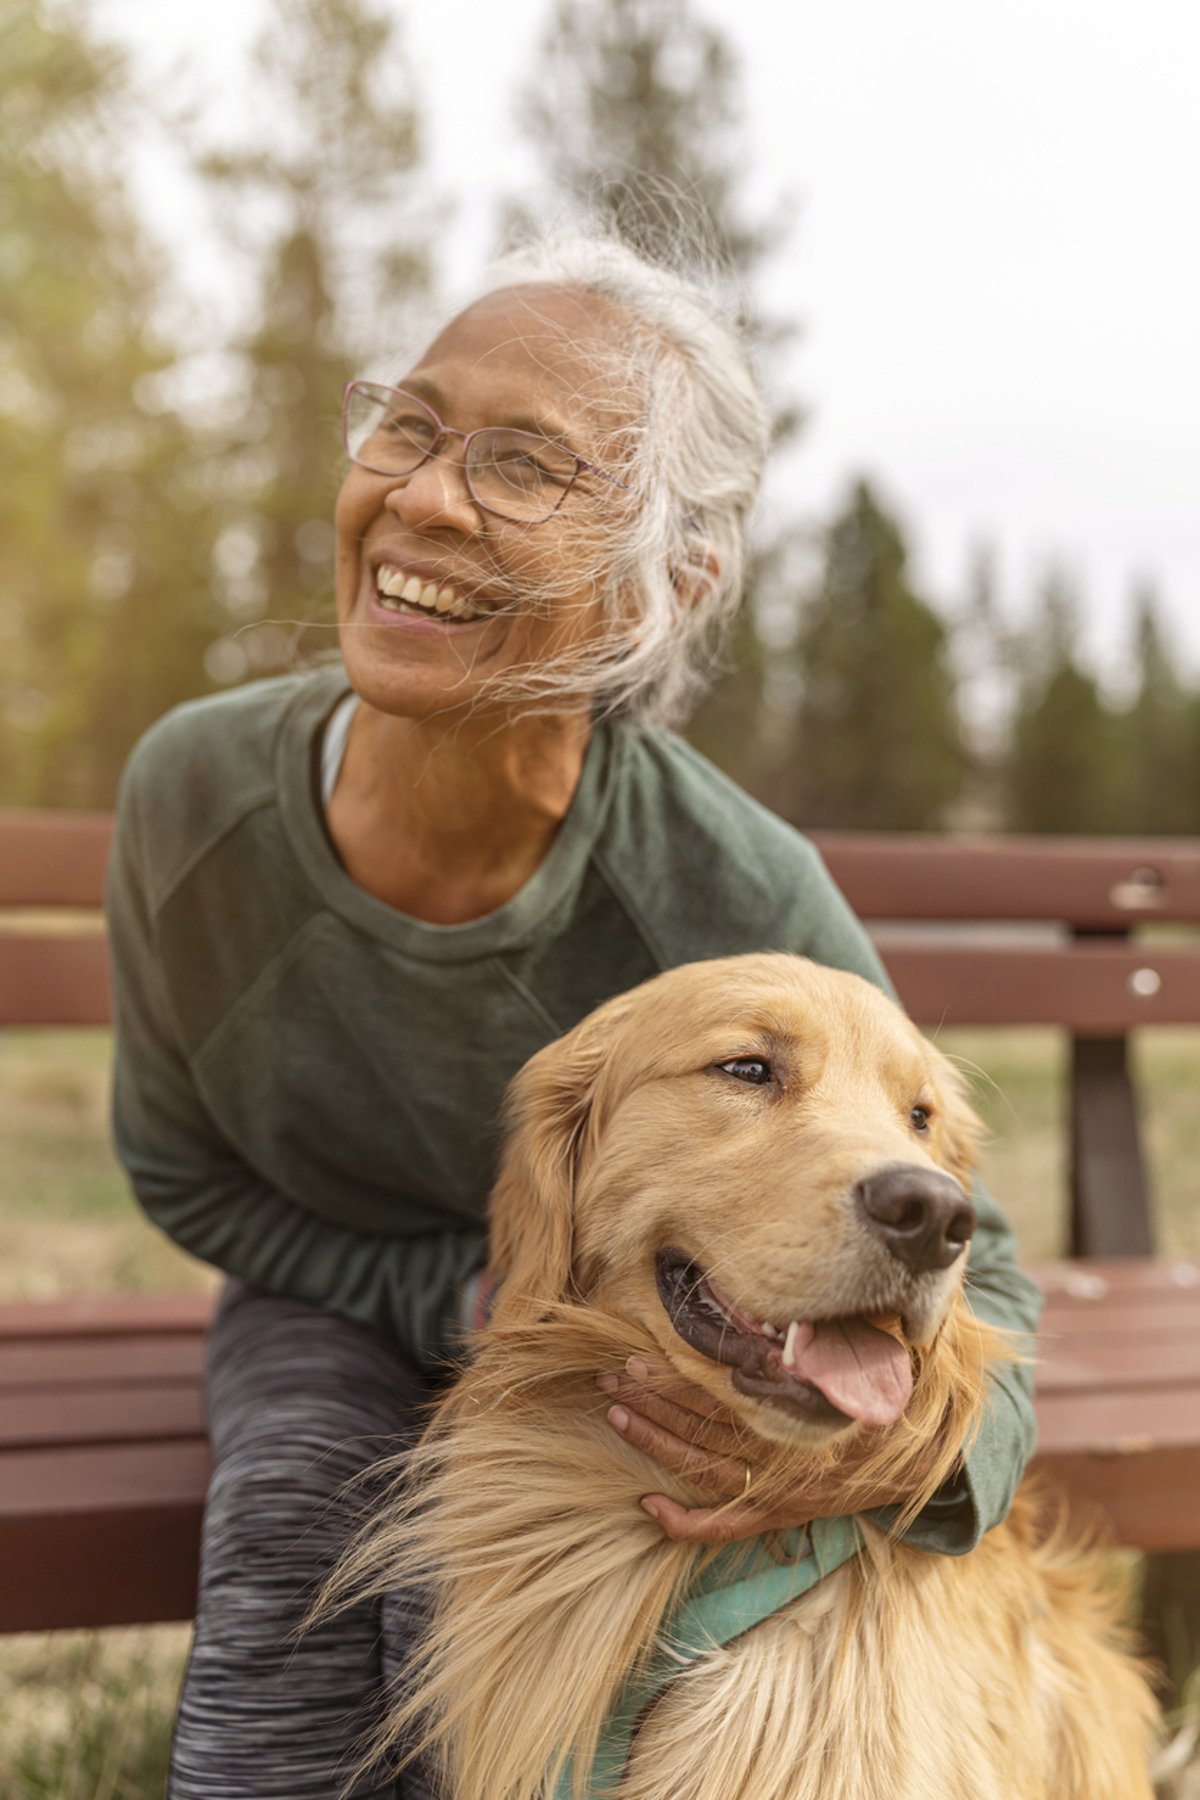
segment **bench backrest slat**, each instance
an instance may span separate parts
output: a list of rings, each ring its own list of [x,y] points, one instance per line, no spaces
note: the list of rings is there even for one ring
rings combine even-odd
[[[104,1026],[112,1016],[106,939],[100,932],[74,936],[66,933],[0,932],[0,1026]]]
[[[1193,839],[1040,839],[1035,837],[941,838],[919,834],[869,834],[817,832],[812,837],[854,910],[865,920],[1056,922],[1072,926],[1121,931],[1143,921],[1200,922],[1200,847]]]
[[[114,832],[111,814],[40,812],[0,809],[0,908],[39,907],[100,908],[103,898],[104,874]]]
[[[880,932],[875,939],[907,1012],[923,1028],[1046,1025],[1065,1029],[1078,1037],[1113,1037],[1143,1025],[1193,1024],[1200,1020],[1200,954],[1180,946],[1140,947],[1091,942],[1041,947],[892,943]]]

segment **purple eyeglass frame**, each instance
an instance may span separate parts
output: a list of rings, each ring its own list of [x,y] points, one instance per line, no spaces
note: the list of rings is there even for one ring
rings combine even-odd
[[[632,491],[629,485],[594,463],[560,446],[575,462],[575,472],[550,511],[534,519],[521,519],[489,506],[478,497],[472,481],[468,453],[472,440],[487,433],[503,430],[508,436],[534,444],[550,441],[535,434],[514,428],[487,426],[466,432],[447,426],[429,403],[408,391],[385,384],[356,379],[345,383],[342,411],[342,433],[345,452],[351,461],[371,472],[403,479],[414,473],[433,457],[437,456],[445,439],[458,436],[462,441],[462,466],[467,488],[473,503],[483,511],[512,523],[534,525],[543,523],[555,515],[569,496],[581,472],[585,470],[626,491]],[[348,413],[351,395],[355,392],[398,396],[419,406],[432,418],[438,428],[438,437],[412,469],[399,474],[395,470],[382,469],[363,460],[350,446]]]

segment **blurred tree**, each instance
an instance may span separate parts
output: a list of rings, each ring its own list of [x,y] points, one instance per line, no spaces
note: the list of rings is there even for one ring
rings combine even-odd
[[[786,777],[773,796],[779,809],[801,826],[912,830],[940,827],[961,789],[968,764],[957,715],[947,629],[933,609],[912,588],[902,527],[884,508],[866,481],[859,481],[827,535],[822,576],[803,617],[795,652],[801,679],[800,701],[788,747]]]
[[[795,336],[795,326],[765,317],[750,297],[755,277],[788,230],[791,209],[784,203],[766,217],[753,218],[742,197],[747,165],[739,59],[724,32],[698,15],[688,0],[554,0],[535,73],[520,97],[520,124],[558,191],[613,219],[623,239],[650,256],[734,273],[742,289],[742,323],[766,361]],[[758,785],[766,752],[762,731],[762,697],[767,658],[757,627],[757,608],[784,561],[784,532],[753,559],[746,604],[725,657],[725,670],[688,729],[694,742],[748,786]],[[777,400],[772,426],[777,446],[796,434],[802,414],[793,400]],[[523,211],[515,207],[510,222],[520,223]]]
[[[997,558],[994,546],[981,542],[972,549],[964,601],[952,622],[950,648],[958,709],[970,762],[970,777],[961,807],[956,809],[956,821],[976,829],[994,829],[1002,812],[1000,764],[1012,705],[1013,644],[1000,604]]]
[[[0,319],[0,554],[0,795],[24,804],[108,805],[126,752],[141,729],[167,706],[205,686],[202,654],[220,627],[208,581],[213,519],[186,427],[156,396],[156,377],[172,360],[154,322],[164,291],[159,265],[128,204],[117,146],[138,105],[121,56],[98,41],[70,6],[31,0],[0,0],[0,210],[3,226],[4,307]]]
[[[1052,569],[1042,588],[1036,621],[1022,642],[1020,684],[1007,760],[1008,824],[1017,831],[1072,833],[1106,833],[1119,829],[1123,778],[1121,736],[1114,715],[1105,704],[1095,679],[1082,668],[1077,655],[1078,602],[1071,584],[1061,572]]]
[[[425,231],[414,202],[420,142],[413,82],[395,13],[364,0],[276,0],[255,52],[262,125],[250,143],[199,157],[225,220],[233,217],[253,255],[257,293],[256,322],[233,346],[242,366],[241,407],[228,459],[228,518],[219,560],[229,607],[238,620],[314,621],[307,639],[275,623],[227,637],[212,660],[221,680],[281,667],[301,648],[332,649],[330,591],[333,505],[341,458],[337,424],[343,384],[363,359],[399,347],[415,301],[430,280]]]
[[[1135,591],[1134,661],[1138,684],[1133,703],[1119,722],[1123,770],[1119,829],[1135,834],[1194,833],[1200,826],[1200,768],[1197,764],[1196,703],[1177,675],[1175,655],[1165,635],[1157,593],[1145,583]]]

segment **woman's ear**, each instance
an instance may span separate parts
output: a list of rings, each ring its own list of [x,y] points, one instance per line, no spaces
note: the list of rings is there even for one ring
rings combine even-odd
[[[527,1324],[544,1315],[549,1306],[571,1294],[576,1184],[581,1160],[596,1136],[596,1089],[608,1055],[612,1032],[624,1013],[623,998],[608,1003],[568,1033],[535,1054],[516,1076],[507,1094],[505,1143],[490,1208],[489,1269],[501,1283],[491,1318],[497,1323]]]

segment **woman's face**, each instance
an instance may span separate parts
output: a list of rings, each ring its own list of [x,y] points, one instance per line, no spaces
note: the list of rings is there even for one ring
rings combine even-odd
[[[515,523],[481,510],[466,487],[460,439],[452,437],[418,469],[404,476],[378,474],[350,465],[336,507],[336,601],[343,656],[353,685],[368,703],[388,713],[420,718],[486,701],[488,686],[507,673],[560,660],[607,630],[601,599],[610,564],[613,529],[629,502],[625,490],[584,470],[559,511],[538,525]],[[397,385],[425,400],[448,426],[464,432],[488,425],[539,431],[601,466],[631,408],[612,392],[611,357],[621,322],[615,306],[569,289],[543,285],[497,291],[455,318]],[[464,618],[396,600],[404,584],[415,576],[427,594],[432,583]]]

